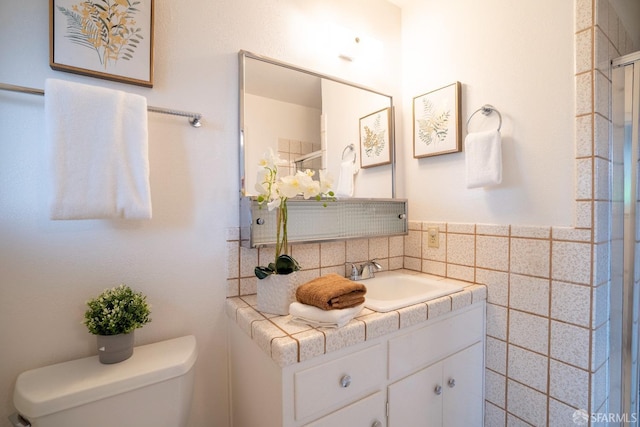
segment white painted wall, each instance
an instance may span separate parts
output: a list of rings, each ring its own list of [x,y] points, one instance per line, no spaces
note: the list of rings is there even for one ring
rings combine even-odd
[[[42,88],[48,76],[130,91],[147,96],[150,105],[197,111],[204,115],[204,126],[196,131],[184,119],[152,114],[149,121],[151,181],[154,218],[149,221],[49,221],[46,200],[47,160],[44,156],[43,101],[41,97],[0,92],[0,426],[8,426],[7,416],[12,410],[12,391],[16,376],[24,370],[96,353],[93,339],[81,324],[85,301],[107,287],[124,282],[146,293],[153,306],[153,322],[136,334],[139,345],[186,334],[196,334],[200,349],[190,427],[228,426],[227,360],[224,305],[226,294],[226,229],[238,225],[238,89],[237,52],[242,48],[395,94],[399,93],[400,48],[400,9],[382,0],[193,0],[189,2],[155,0],[155,87],[149,89],[52,71],[48,65],[48,3],[40,0],[0,1],[0,82]],[[382,56],[350,63],[339,59],[329,40],[329,30],[338,24],[362,35],[372,35],[384,44]]]
[[[399,170],[404,171],[404,194],[409,200],[410,218],[414,220],[535,225],[572,225],[574,217],[574,89],[573,2],[551,0],[531,1],[489,0],[458,0],[451,2],[432,0],[407,0],[402,2],[403,103],[403,149],[399,151]],[[479,189],[466,189],[465,180],[464,152],[420,159],[412,159],[412,101],[414,97],[454,82],[462,82],[462,137],[466,135],[466,121],[473,112],[484,104],[493,104],[502,113],[503,167],[503,183],[495,188]],[[471,130],[487,130],[497,126],[498,119],[477,114],[469,125]]]

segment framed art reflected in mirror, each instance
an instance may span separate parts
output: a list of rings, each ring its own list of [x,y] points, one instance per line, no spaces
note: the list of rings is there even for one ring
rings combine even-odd
[[[360,119],[360,151],[361,167],[365,168],[387,164],[391,163],[391,154],[389,138],[390,118],[390,108],[386,108],[370,114]]]

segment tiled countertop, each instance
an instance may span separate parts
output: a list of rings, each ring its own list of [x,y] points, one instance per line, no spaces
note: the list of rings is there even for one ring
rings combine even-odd
[[[485,285],[465,284],[465,288],[461,291],[453,294],[385,313],[377,312],[366,308],[343,328],[317,328],[292,320],[290,315],[282,316],[259,312],[256,308],[257,299],[255,294],[245,296],[226,298],[226,314],[281,367],[297,363],[356,344],[441,316],[449,312],[486,300],[486,289]],[[406,273],[417,274],[413,270]]]

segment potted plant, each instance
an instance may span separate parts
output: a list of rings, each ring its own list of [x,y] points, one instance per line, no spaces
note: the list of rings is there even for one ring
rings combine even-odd
[[[320,181],[312,179],[315,173],[309,170],[303,171],[297,171],[294,175],[278,176],[278,167],[288,164],[270,149],[258,165],[263,167],[259,170],[256,187],[258,194],[257,200],[260,205],[266,204],[269,211],[277,208],[276,223],[276,236],[275,257],[274,261],[266,266],[257,266],[254,271],[259,280],[257,292],[258,309],[265,312],[284,315],[288,314],[289,304],[295,300],[295,292],[297,285],[297,279],[294,273],[300,269],[298,262],[288,254],[289,247],[287,231],[288,213],[287,200],[301,195],[305,199],[314,198],[319,201],[335,199],[331,186],[331,180],[320,170]]]
[[[84,316],[84,323],[87,327],[89,332],[97,336],[97,343],[100,362],[107,364],[116,363],[128,359],[133,353],[134,330],[143,326],[151,321],[150,314],[150,306],[146,300],[146,296],[139,292],[134,292],[128,285],[122,284],[116,287],[104,290],[101,294],[87,302],[88,307]]]

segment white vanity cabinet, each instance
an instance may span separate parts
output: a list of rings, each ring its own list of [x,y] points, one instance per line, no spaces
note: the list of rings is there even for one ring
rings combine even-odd
[[[465,310],[457,315],[448,317],[438,322],[389,339],[389,377],[392,383],[388,388],[389,414],[388,427],[433,426],[456,427],[482,425],[483,419],[484,323],[484,315],[479,309]]]
[[[278,366],[266,351],[262,348],[235,323],[230,324],[230,356],[232,427],[346,427],[481,426],[483,418],[483,395],[485,302],[482,301],[425,322],[298,363],[293,363],[283,367]]]
[[[482,367],[483,353],[482,343],[479,342],[445,359],[415,373],[389,386],[389,410],[388,427],[397,427],[421,426],[426,427],[458,427],[481,426],[483,422],[483,371]]]

